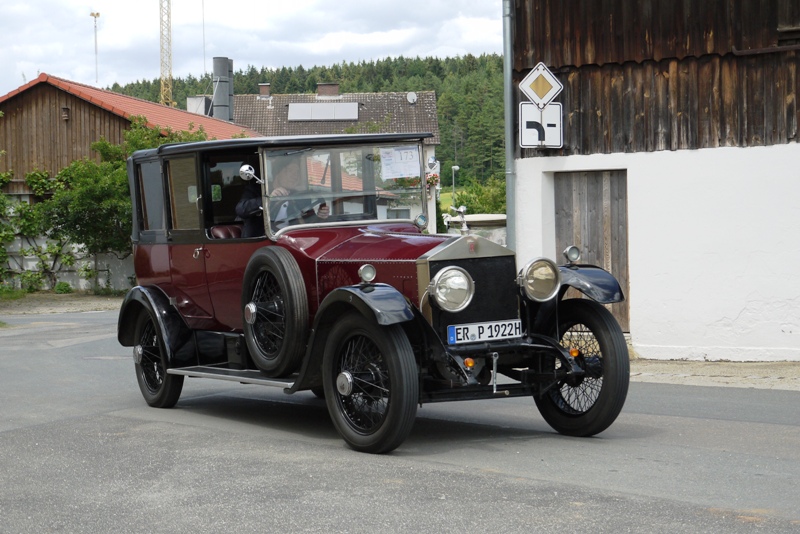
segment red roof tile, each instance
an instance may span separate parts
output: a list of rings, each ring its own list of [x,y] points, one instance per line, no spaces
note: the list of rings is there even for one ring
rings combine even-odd
[[[192,113],[186,111],[74,82],[43,73],[34,80],[5,95],[0,97],[0,104],[40,83],[47,83],[119,116],[128,119],[134,116],[145,116],[149,127],[169,128],[175,131],[187,131],[202,126],[210,139],[226,139],[244,134],[250,137],[260,137],[259,133],[249,128],[218,119]]]

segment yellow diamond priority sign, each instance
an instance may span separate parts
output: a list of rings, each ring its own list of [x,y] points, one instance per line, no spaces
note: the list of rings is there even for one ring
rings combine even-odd
[[[548,69],[544,63],[540,62],[530,71],[520,83],[519,88],[528,98],[532,102],[542,111],[562,90],[563,86],[553,73]]]

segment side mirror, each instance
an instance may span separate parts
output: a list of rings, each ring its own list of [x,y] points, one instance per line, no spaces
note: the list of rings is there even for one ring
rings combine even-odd
[[[246,181],[255,180],[260,184],[264,182],[256,176],[254,168],[250,165],[246,164],[240,167],[239,174],[242,179]]]

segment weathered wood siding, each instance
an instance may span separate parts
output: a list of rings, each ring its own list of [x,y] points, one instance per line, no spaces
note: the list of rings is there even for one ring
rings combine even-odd
[[[91,144],[103,137],[115,145],[123,142],[123,133],[131,124],[122,118],[48,84],[41,84],[0,104],[0,109],[5,115],[0,121],[0,149],[6,150],[6,155],[0,159],[0,172],[12,170],[14,174],[13,181],[3,190],[10,194],[26,194],[31,193],[24,182],[25,175],[35,170],[46,171],[54,175],[73,161],[84,158],[99,160],[99,156],[89,148]],[[62,108],[68,108],[69,120],[62,119]]]
[[[560,150],[523,150],[523,157],[691,149],[725,146],[764,146],[798,141],[800,78],[800,0],[627,0],[615,1],[575,0],[520,0],[517,4],[515,27],[515,75],[517,84],[539,60],[548,65],[564,85],[564,91],[555,99],[563,105],[564,148]],[[517,100],[526,98],[517,92]]]
[[[654,61],[709,55],[725,55],[736,50],[743,51],[777,46],[798,39],[794,32],[800,25],[800,2],[796,0],[516,0],[514,35],[514,61],[516,71],[527,71],[541,61],[552,67],[595,65],[615,63]]]

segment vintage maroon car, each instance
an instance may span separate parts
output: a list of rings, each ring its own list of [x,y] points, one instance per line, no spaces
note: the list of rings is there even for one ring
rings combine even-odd
[[[602,305],[624,299],[614,276],[597,267],[577,264],[576,248],[565,267],[540,257],[518,268],[513,251],[478,236],[426,234],[426,180],[422,140],[430,134],[366,134],[226,140],[172,145],[136,152],[127,162],[133,202],[134,263],[138,284],[127,295],[119,315],[118,337],[121,344],[133,347],[136,375],[145,401],[156,408],[176,405],[186,376],[277,386],[290,394],[308,390],[325,399],[334,425],[348,445],[359,451],[386,452],[398,447],[410,433],[419,406],[435,402],[531,395],[544,418],[557,432],[583,437],[603,431],[615,420],[625,402],[629,378],[628,349],[618,323]],[[589,298],[563,299],[570,286]]]

